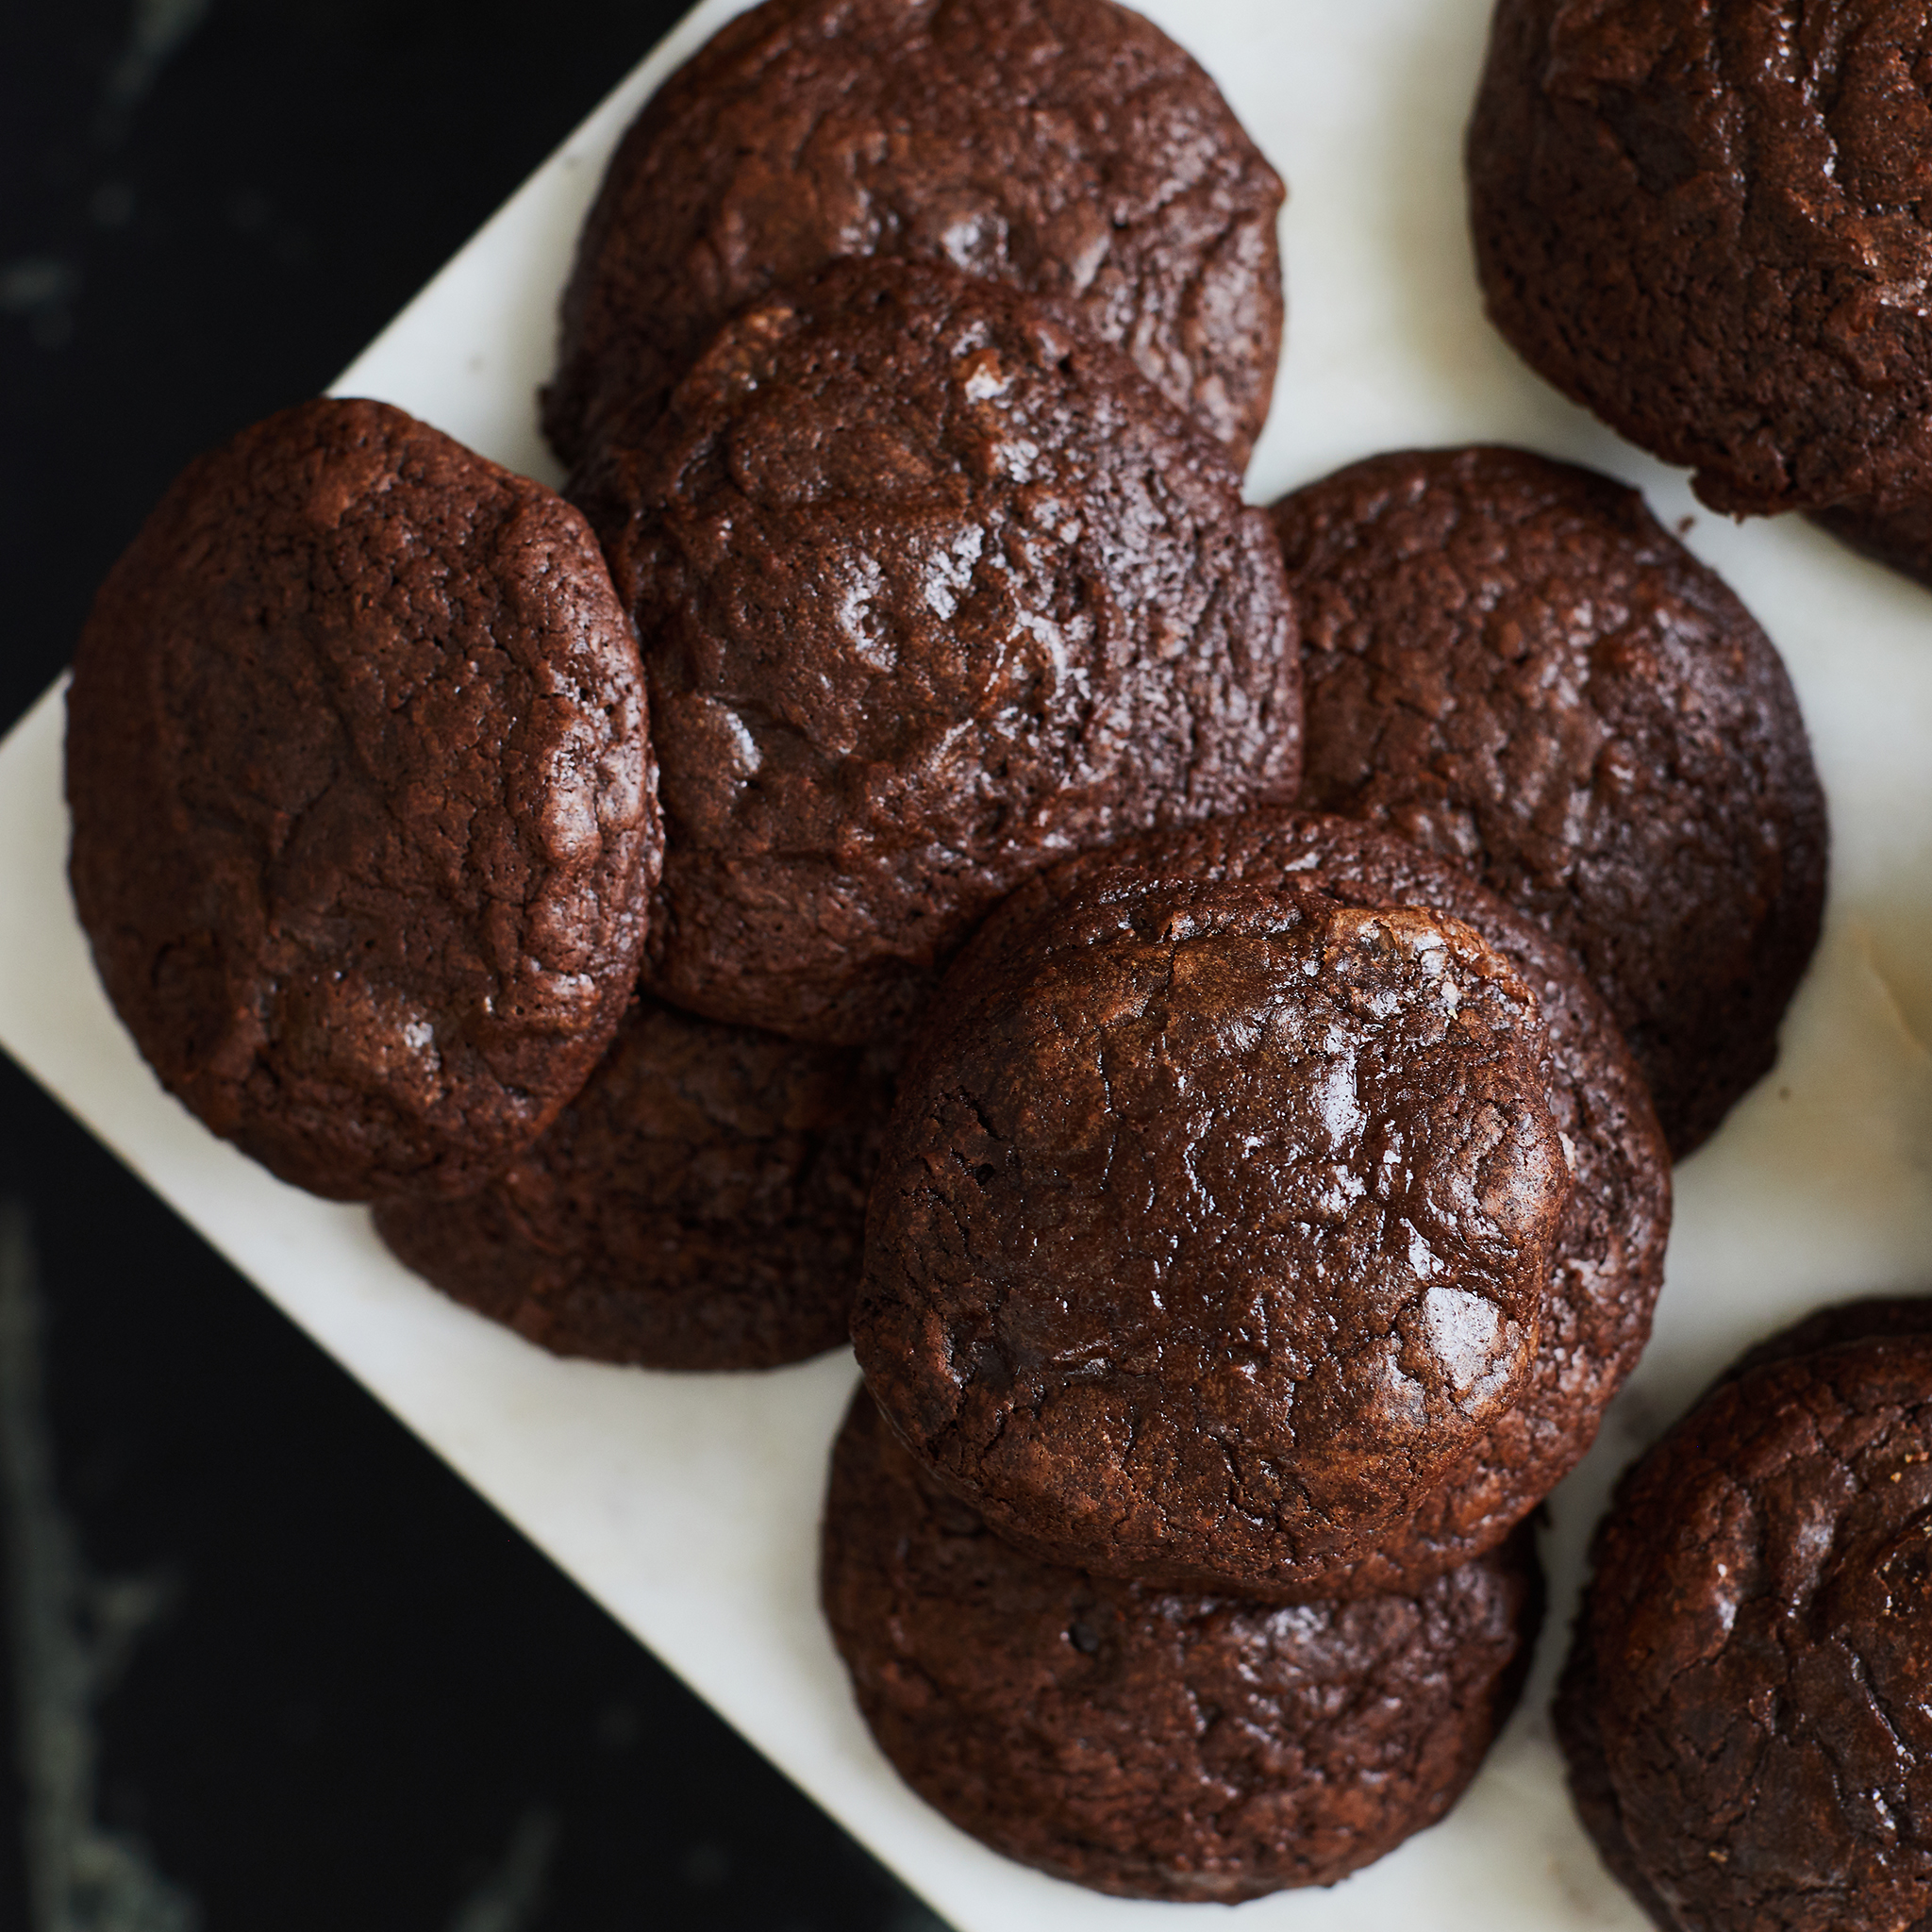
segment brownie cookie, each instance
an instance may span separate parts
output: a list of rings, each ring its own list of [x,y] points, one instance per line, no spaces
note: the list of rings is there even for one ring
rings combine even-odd
[[[630,627],[584,520],[558,497],[378,402],[315,401],[270,418],[191,466],[172,488],[101,590],[78,646],[68,701],[67,775],[74,896],[108,995],[162,1082],[208,1124],[285,1178],[334,1198],[361,1198],[404,1186],[454,1193],[477,1185],[536,1138],[596,1064],[630,997],[661,848],[642,680]]]
[[[1102,1891],[1159,1899],[1233,1902],[1286,1887],[1332,1884],[1436,1821],[1457,1801],[1514,1704],[1532,1652],[1542,1591],[1529,1536],[1407,1594],[1274,1608],[1239,1599],[1174,1595],[1044,1563],[997,1540],[972,1510],[936,1487],[889,1434],[862,1390],[835,1448],[824,1536],[823,1593],[827,1616],[872,1732],[902,1777],[947,1817],[1006,1856]]]
[[[1409,1588],[1497,1545],[1578,1460],[1593,1441],[1603,1410],[1634,1367],[1649,1333],[1670,1224],[1670,1163],[1643,1083],[1602,1001],[1563,947],[1451,863],[1354,822],[1314,814],[1259,813],[1135,841],[1038,874],[1004,905],[976,938],[959,970],[1026,947],[1033,928],[1100,874],[1129,862],[1161,875],[1244,883],[1266,893],[1312,892],[1356,907],[1430,906],[1477,930],[1536,991],[1551,1056],[1543,1100],[1563,1139],[1575,1177],[1548,1267],[1537,1352],[1523,1391],[1464,1459],[1406,1521],[1390,1524],[1371,1548],[1349,1558],[1339,1552],[1279,1561],[1267,1591],[1281,1597],[1353,1594]],[[1124,1574],[1130,1566],[1100,1554],[1089,1566]],[[883,1360],[873,1373],[881,1390],[890,1389],[895,1371]]]
[[[1306,806],[1367,820],[1457,859],[1570,947],[1607,998],[1646,1078],[1674,1154],[1688,1154],[1775,1059],[1778,1024],[1820,931],[1826,866],[1825,810],[1802,717],[1777,652],[1729,590],[1656,523],[1638,493],[1592,473],[1510,449],[1476,448],[1387,455],[1347,467],[1274,508],[1304,637]]]
[[[1285,191],[1203,70],[1146,20],[1106,0],[770,0],[725,27],[649,102],[619,148],[589,219],[563,303],[559,373],[544,399],[544,428],[566,462],[578,461],[612,407],[658,408],[721,324],[741,308],[845,256],[878,255],[937,261],[1072,302],[1085,328],[1128,354],[1149,382],[1226,444],[1241,465],[1267,415],[1281,341],[1283,296],[1274,223]]]
[[[526,1155],[479,1194],[458,1202],[393,1197],[376,1208],[376,1229],[398,1257],[450,1295],[558,1354],[672,1370],[766,1369],[843,1344],[860,1269],[866,1201],[892,1088],[890,1070],[876,1052],[800,1045],[753,1029],[724,1026],[643,998],[585,1088]]]
[[[1225,455],[1150,390],[1125,361],[1025,295],[946,268],[862,260],[746,310],[713,342],[651,433],[608,438],[575,483],[639,622],[661,759],[669,852],[646,970],[666,998],[712,1017],[836,1043],[878,1037],[904,1024],[979,916],[1034,868],[1131,831],[1291,797],[1300,777],[1300,669],[1278,550],[1262,514],[1243,508]]]
[[[1846,1932],[1919,1924],[1932,1912],[1932,1726],[1925,1706],[1927,1587],[1932,1574],[1932,1335],[1879,1309],[1871,1339],[1854,1339],[1859,1321],[1807,1324],[1828,1343],[1798,1357],[1768,1347],[1756,1366],[1732,1372],[1624,1479],[1593,1545],[1594,1574],[1557,1700],[1557,1724],[1582,1816],[1612,1870],[1668,1932]]]
[[[1494,324],[1541,374],[1644,448],[1694,469],[1693,487],[1712,508],[1731,514],[1834,508],[1882,524],[1924,502],[1932,486],[1932,314],[1924,296],[1932,242],[1924,208],[1932,180],[1932,121],[1921,73],[1932,51],[1932,20],[1923,8],[1838,0],[1669,0],[1651,6],[1574,7],[1555,0],[1500,0],[1467,148],[1477,271]]]
[[[868,1380],[896,1428],[1002,1534],[1047,1558],[1163,1585],[1269,1591],[1311,1566],[1355,1559],[1416,1510],[1520,1394],[1536,1349],[1553,1239],[1572,1187],[1568,1157],[1546,1104],[1546,1044],[1535,994],[1470,927],[1426,910],[1346,908],[1314,891],[1269,891],[1132,868],[1096,868],[1015,945],[976,949],[946,981],[903,1080],[874,1191],[854,1340]]]

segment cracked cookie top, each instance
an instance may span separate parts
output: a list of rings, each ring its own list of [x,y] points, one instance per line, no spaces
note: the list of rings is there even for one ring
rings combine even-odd
[[[1661,1283],[1671,1210],[1670,1160],[1641,1077],[1604,1002],[1564,946],[1452,862],[1361,823],[1312,812],[1257,812],[1135,840],[1035,874],[992,917],[973,942],[978,956],[1022,944],[1032,926],[1097,874],[1129,863],[1162,875],[1242,883],[1268,893],[1314,892],[1353,907],[1425,906],[1476,929],[1536,992],[1550,1048],[1544,1098],[1569,1156],[1574,1182],[1552,1248],[1537,1350],[1525,1387],[1456,1471],[1411,1513],[1362,1546],[1320,1552],[1276,1565],[1270,1592],[1319,1598],[1409,1588],[1497,1544],[1577,1461],[1595,1436],[1601,1412],[1637,1363]]]
[[[1932,483],[1932,20],[1923,6],[1878,0],[1653,0],[1647,5],[1500,0],[1467,142],[1472,221],[1479,275],[1491,320],[1537,371],[1644,448],[1695,469],[1693,487],[1710,507],[1734,515],[1836,506],[1881,517],[1922,499]]]
[[[1170,1593],[1041,1561],[994,1536],[975,1512],[935,1484],[892,1438],[861,1389],[834,1449],[823,1535],[822,1591],[827,1618],[873,1735],[913,1790],[997,1851],[1077,1883],[1123,1895],[1230,1903],[1287,1887],[1332,1884],[1438,1819],[1458,1798],[1507,1714],[1529,1661],[1542,1599],[1530,1534],[1412,1591],[1277,1608],[1245,1599]]]
[[[942,989],[903,1081],[874,1191],[855,1341],[869,1383],[892,1424],[1000,1533],[1054,1560],[1142,1580],[1266,1591],[1292,1565],[1348,1549],[1412,1510],[1517,1397],[1535,1352],[1553,1239],[1572,1186],[1568,1156],[1544,1100],[1547,1045],[1534,992],[1471,927],[1418,908],[1349,908],[1320,895],[1098,868],[1017,944],[974,949]]]
[[[735,310],[841,257],[873,255],[931,260],[1070,301],[1086,329],[1130,356],[1145,378],[1244,461],[1268,412],[1280,344],[1284,304],[1274,223],[1285,191],[1204,71],[1145,19],[1107,0],[770,0],[726,26],[649,102],[619,148],[587,223],[563,304],[559,369],[543,405],[546,432],[567,462],[576,462],[609,408],[658,408],[714,331]]]
[[[606,437],[571,486],[604,541],[619,591],[637,614],[661,767],[668,851],[646,974],[667,999],[712,1017],[833,1043],[862,1041],[903,1026],[977,920],[1031,871],[1131,832],[1291,798],[1300,775],[1300,669],[1278,548],[1221,449],[1156,394],[1114,350],[1089,341],[1058,309],[999,284],[927,264],[858,260],[741,312],[715,340],[653,425]]]
[[[1657,523],[1637,492],[1591,472],[1509,448],[1394,452],[1352,465],[1283,499],[1273,510],[1303,632],[1306,725],[1303,805],[1379,824],[1457,861],[1574,951],[1607,1001],[1647,1079],[1674,1154],[1690,1152],[1775,1059],[1777,1026],[1818,938],[1826,873],[1825,808],[1803,718],[1777,651],[1729,589]]]
[[[285,1178],[334,1198],[364,1198],[403,1185],[453,1192],[475,1186],[534,1139],[584,1080],[614,1032],[633,986],[661,842],[636,641],[587,525],[562,499],[379,402],[314,401],[268,419],[188,468],[103,585],[79,643],[68,702],[67,774],[74,896],[108,995],[162,1081],[208,1124]]]
[[[1932,1342],[1922,1312],[1866,1306],[1766,1346],[1725,1378],[1624,1477],[1593,1544],[1593,1574],[1558,1702],[1558,1723],[1581,1811],[1611,1867],[1662,1926],[1725,1932],[1853,1932],[1922,1924],[1932,1907]]]

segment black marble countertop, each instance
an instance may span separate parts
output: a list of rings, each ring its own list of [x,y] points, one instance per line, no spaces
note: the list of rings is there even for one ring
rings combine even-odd
[[[40,1932],[940,1932],[935,1920],[465,1488],[4,1058],[0,1058],[0,1575],[8,1668],[0,1676],[0,1796],[18,1829],[0,1835],[0,1925]],[[246,423],[322,389],[683,10],[645,0],[67,0],[0,12],[0,728],[9,725],[63,666],[94,586],[181,464]]]

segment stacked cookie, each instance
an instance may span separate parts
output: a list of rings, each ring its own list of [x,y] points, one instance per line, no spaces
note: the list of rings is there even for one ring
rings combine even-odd
[[[844,1342],[859,1264],[864,1208],[891,1091],[892,1056],[883,1051],[804,1046],[758,1030],[709,1022],[641,995],[592,1078],[540,1141],[476,1197],[456,1200],[396,1194],[375,1205],[375,1227],[397,1257],[447,1293],[558,1354],[679,1370],[760,1369],[803,1359]]]
[[[826,1605],[874,1728],[915,1787],[1003,1849],[1107,1890],[1224,1898],[1341,1877],[1446,1810],[1507,1713],[1535,1618],[1526,1546],[1510,1534],[1582,1451],[1647,1333],[1668,1221],[1668,1159],[1641,1079],[1602,1002],[1563,949],[1455,867],[1379,832],[1335,818],[1268,812],[1118,845],[1041,874],[1005,903],[955,966],[909,1055],[873,1197],[855,1343],[896,1447],[874,1454],[871,1422],[857,1415],[839,1452],[826,1538]],[[1361,1694],[1306,1748],[1360,1774],[1292,1800],[1246,1754],[1242,1718],[1203,1718],[1158,1788],[1116,1738],[1096,1774],[1141,1790],[1144,1804],[1099,1806],[1078,1768],[1092,1739],[1076,1724],[1043,1734],[1010,1691],[991,1712],[973,1704],[966,1663],[928,1654],[946,1620],[919,1611],[957,1559],[967,1518],[988,1591],[1106,1604],[1142,1678],[1169,1709],[1185,1700],[1191,1649],[1175,1628],[1233,1631],[1312,1685],[1358,1655]],[[1091,1676],[1073,1627],[1032,1621],[1041,1681]],[[1414,1674],[1416,1733],[1385,1731],[1368,1689],[1381,1672]],[[1453,1668],[1438,1649],[1452,1597],[1490,1633]],[[1441,1746],[1426,1775],[1388,1785],[1368,1768],[1414,1754],[1425,1734]],[[1406,1635],[1372,1663],[1335,1634],[1356,1623]],[[1224,1774],[1242,1791],[1241,1831],[1208,1830]],[[996,1737],[1028,1802],[1011,1809],[985,1767]],[[1021,1667],[1007,1638],[985,1667],[1003,1684]],[[919,1493],[921,1534],[881,1529]],[[1152,1840],[1135,1837],[1154,1811],[1170,1822]]]
[[[648,941],[650,983],[690,1009],[807,1040],[847,1043],[901,1031],[924,1004],[945,962],[993,904],[1041,864],[1132,832],[1293,798],[1300,774],[1300,676],[1293,618],[1278,550],[1224,452],[1065,310],[992,282],[925,263],[855,261],[756,303],[724,325],[659,412],[645,408],[609,425],[572,479],[636,617],[658,729],[668,851]]]
[[[577,463],[610,415],[659,408],[720,325],[737,311],[845,258],[934,262],[1072,305],[1091,339],[1123,351],[1144,379],[1243,462],[1269,412],[1285,310],[1275,227],[1284,188],[1200,66],[1143,18],[1104,0],[767,0],[729,24],[654,96],[625,138],[590,214],[564,300],[558,374],[544,396],[543,426],[565,463]]]
[[[1232,1903],[1283,1887],[1330,1883],[1384,1854],[1441,1814],[1468,1784],[1521,1687],[1540,1610],[1541,1582],[1527,1531],[1481,1557],[1407,1591],[1284,1607],[1230,1594],[1163,1591],[1041,1561],[991,1534],[976,1512],[926,1476],[861,1393],[835,1446],[824,1528],[824,1606],[874,1736],[912,1788],[999,1852],[1074,1882],[1119,1895]]]

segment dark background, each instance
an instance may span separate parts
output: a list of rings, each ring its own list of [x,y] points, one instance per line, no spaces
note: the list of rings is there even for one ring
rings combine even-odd
[[[0,1786],[0,1927],[95,1932],[939,1932],[937,1922],[514,1534],[2,1058],[0,1061],[0,1571],[7,1634]],[[0,0],[0,728],[9,725],[64,664],[94,585],[184,460],[247,423],[322,389],[683,10],[632,0]]]

